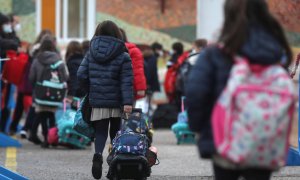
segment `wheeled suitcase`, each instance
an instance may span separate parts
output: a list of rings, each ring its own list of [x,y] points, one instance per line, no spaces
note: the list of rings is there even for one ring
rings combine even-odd
[[[128,179],[144,180],[145,179],[150,176],[151,172],[151,167],[149,166],[147,158],[145,156],[139,155],[120,154],[116,156],[115,156],[110,163],[109,170],[107,177],[111,180]]]
[[[195,134],[189,130],[188,124],[184,122],[178,122],[173,125],[172,126],[172,130],[175,134],[177,140],[177,144],[190,143],[195,143]]]
[[[171,130],[175,133],[177,141],[177,144],[190,143],[195,143],[195,135],[194,133],[190,131],[188,124],[188,118],[186,110],[185,112],[184,103],[184,97],[182,97],[181,108],[181,113],[178,114],[178,118],[176,123],[172,125]]]
[[[107,176],[110,180],[121,179],[146,179],[150,176],[151,172],[151,168],[155,163],[157,159],[157,149],[153,147],[150,147],[151,142],[149,140],[147,133],[149,129],[148,123],[144,117],[141,109],[134,109],[130,116],[128,118],[124,119],[122,127],[113,141],[113,147],[107,159],[107,162],[109,166],[109,170]]]
[[[86,147],[87,145],[91,140],[91,139],[77,132],[73,129],[74,122],[74,118],[76,113],[76,111],[72,109],[67,109],[69,110],[64,110],[63,115],[56,119],[56,128],[58,129],[57,133],[58,139],[58,144],[49,144],[52,145],[61,145],[66,146],[72,148],[77,148],[82,149]],[[52,139],[54,139],[54,133],[49,133],[48,135],[48,139],[51,139],[51,141],[52,142],[56,142],[52,140]]]

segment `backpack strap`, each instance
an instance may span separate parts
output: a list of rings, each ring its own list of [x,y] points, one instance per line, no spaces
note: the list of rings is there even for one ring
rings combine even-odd
[[[61,60],[59,60],[59,61],[55,63],[50,66],[52,70],[53,69],[57,69],[62,63],[63,65],[63,61]]]

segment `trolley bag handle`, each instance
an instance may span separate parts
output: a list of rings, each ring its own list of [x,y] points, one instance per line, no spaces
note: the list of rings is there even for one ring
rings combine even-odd
[[[65,114],[67,107],[67,98],[64,98],[63,101],[63,111]]]
[[[184,112],[185,110],[184,102],[185,98],[185,96],[182,96],[181,99],[181,111]]]
[[[156,163],[153,165],[159,165],[160,163],[159,159],[157,157],[156,159]]]

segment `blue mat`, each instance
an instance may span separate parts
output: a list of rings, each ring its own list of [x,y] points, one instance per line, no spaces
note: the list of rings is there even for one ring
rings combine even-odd
[[[14,139],[9,136],[6,135],[2,133],[0,133],[0,148],[3,147],[20,147],[22,146],[18,141]]]
[[[0,167],[0,179],[3,180],[1,179],[6,180],[28,180],[30,179],[26,178],[19,174],[11,171],[1,166]]]

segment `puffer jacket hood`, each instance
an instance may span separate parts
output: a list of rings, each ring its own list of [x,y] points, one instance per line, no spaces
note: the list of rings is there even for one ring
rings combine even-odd
[[[246,39],[246,43],[241,47],[240,54],[244,56],[248,57],[251,62],[251,63],[266,64],[273,64],[280,61],[284,56],[284,53],[283,48],[279,43],[272,35],[262,28],[255,26],[257,27],[252,27],[249,31],[249,35],[247,41]]]
[[[60,60],[61,60],[61,57],[55,52],[46,51],[42,53],[40,53],[37,57],[37,59],[41,64],[46,65],[50,65],[55,63]]]
[[[90,53],[92,57],[93,58],[94,58],[96,62],[100,63],[104,63],[106,62],[114,59],[121,54],[126,51],[125,43],[121,40],[113,37],[107,36],[96,36],[91,40]]]
[[[137,47],[134,43],[126,42],[125,44],[128,50],[132,49],[137,48]]]

